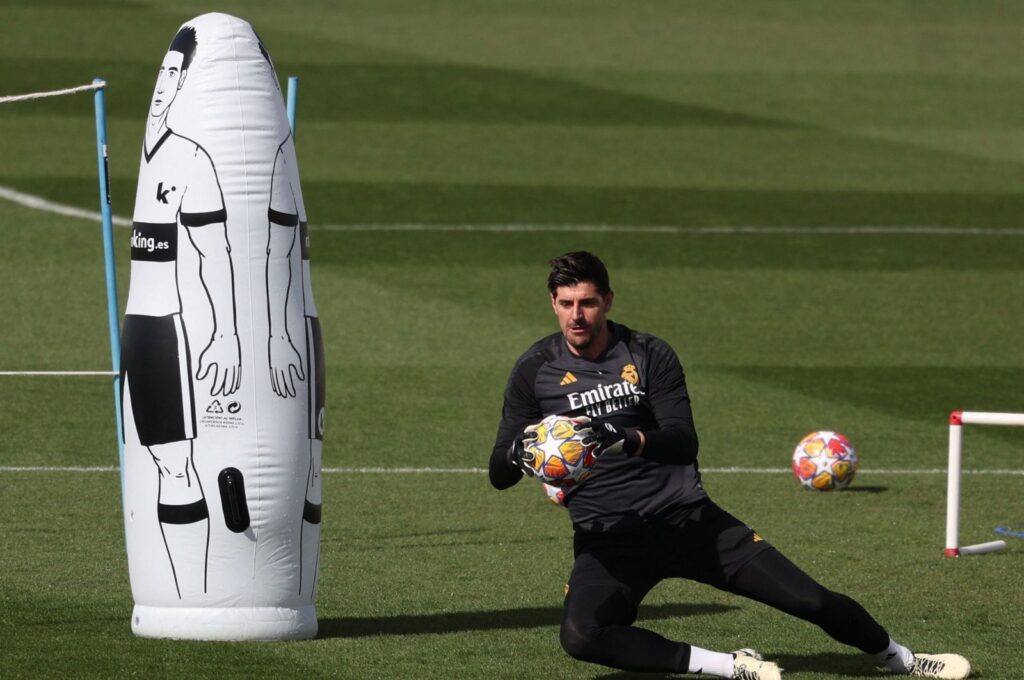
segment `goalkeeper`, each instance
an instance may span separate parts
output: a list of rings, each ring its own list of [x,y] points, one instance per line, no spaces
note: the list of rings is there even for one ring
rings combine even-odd
[[[860,604],[817,583],[746,525],[715,504],[703,489],[697,462],[698,444],[682,367],[673,350],[665,342],[606,319],[614,301],[607,270],[599,258],[587,252],[572,252],[551,260],[548,288],[561,331],[536,342],[515,364],[505,389],[503,412],[489,466],[490,483],[497,489],[512,487],[530,468],[522,458],[531,433],[523,430],[552,414],[584,417],[578,426],[597,438],[600,461],[587,481],[566,491],[564,500],[573,521],[575,561],[567,586],[560,632],[561,645],[573,658],[630,671],[694,673],[745,680],[778,680],[782,669],[748,649],[726,654],[671,640],[635,625],[639,603],[659,581],[673,577],[687,578],[760,602],[815,624],[833,638],[873,656],[897,674],[933,678],[967,678],[971,672],[968,660],[956,654],[916,654],[896,641]]]

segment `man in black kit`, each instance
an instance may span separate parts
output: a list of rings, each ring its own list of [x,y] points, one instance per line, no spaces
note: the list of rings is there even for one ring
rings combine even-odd
[[[970,663],[956,654],[916,654],[892,639],[883,627],[856,601],[822,587],[747,526],[713,503],[702,487],[697,463],[698,443],[682,367],[672,348],[654,336],[632,330],[605,318],[614,301],[606,268],[599,258],[587,252],[572,252],[551,260],[548,288],[561,331],[538,341],[517,360],[505,389],[503,412],[489,466],[490,483],[499,490],[514,486],[530,468],[524,446],[534,437],[529,427],[552,413],[576,418],[576,428],[597,440],[600,458],[589,480],[566,491],[564,500],[573,521],[575,561],[567,587],[560,633],[562,646],[573,658],[631,671],[694,673],[744,680],[778,680],[782,669],[748,649],[726,654],[667,639],[651,631],[633,626],[641,600],[659,581],[672,577],[686,578],[755,600],[820,626],[829,636],[875,657],[896,673],[918,677],[960,679],[970,675]]]

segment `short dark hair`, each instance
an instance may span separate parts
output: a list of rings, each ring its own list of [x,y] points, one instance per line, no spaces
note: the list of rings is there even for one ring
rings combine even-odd
[[[195,54],[197,45],[196,34],[194,27],[185,25],[181,28],[175,36],[170,45],[167,52],[176,51],[183,54],[183,59],[181,68],[184,70],[188,68]]]
[[[574,251],[554,258],[549,261],[551,269],[548,279],[548,289],[551,295],[555,296],[558,288],[564,286],[574,286],[582,282],[593,283],[603,297],[611,291],[608,272],[603,262],[595,255],[586,251]]]

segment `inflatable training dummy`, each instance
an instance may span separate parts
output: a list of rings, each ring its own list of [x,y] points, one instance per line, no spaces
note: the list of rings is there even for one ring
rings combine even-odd
[[[218,640],[313,638],[314,634],[321,505],[321,450],[324,422],[323,350],[318,319],[309,284],[308,233],[293,141],[271,57],[248,22],[223,14],[204,14],[181,26],[164,54],[147,118],[131,233],[131,277],[122,337],[121,381],[126,545],[134,606],[131,625],[138,636]]]

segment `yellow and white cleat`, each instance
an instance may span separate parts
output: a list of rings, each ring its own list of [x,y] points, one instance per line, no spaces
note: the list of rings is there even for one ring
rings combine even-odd
[[[732,680],[781,680],[781,669],[773,662],[765,661],[761,655],[752,649],[745,648],[734,652],[734,667]]]
[[[909,675],[913,677],[932,678],[947,680],[962,680],[969,677],[971,672],[971,666],[967,659],[957,654],[914,654],[914,664],[911,668]]]

